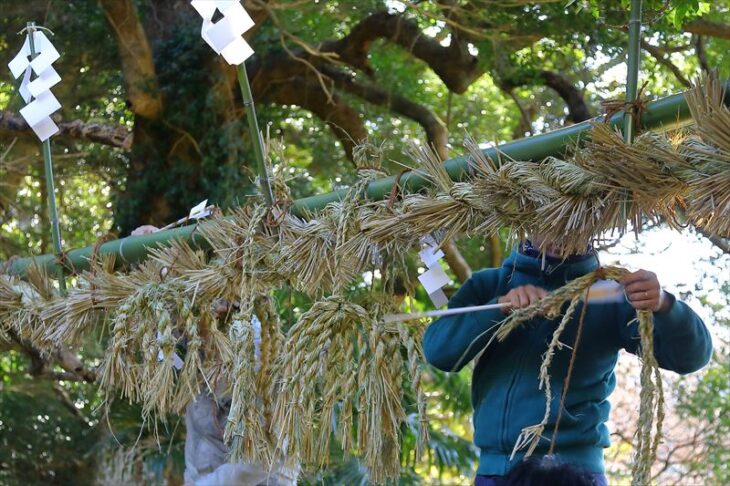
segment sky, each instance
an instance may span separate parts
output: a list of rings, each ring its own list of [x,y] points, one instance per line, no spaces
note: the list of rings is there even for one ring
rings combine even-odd
[[[730,255],[724,254],[707,239],[687,230],[681,232],[664,227],[649,230],[640,234],[637,241],[635,234],[628,234],[621,238],[619,244],[598,254],[603,265],[617,265],[633,270],[644,269],[656,273],[663,288],[685,301],[700,315],[711,328],[715,336],[730,337],[730,330],[716,325],[718,318],[730,319],[730,308],[721,309],[714,312],[707,306],[700,303],[699,298],[706,297],[708,303],[727,306],[729,297],[723,294],[720,287],[730,281]]]

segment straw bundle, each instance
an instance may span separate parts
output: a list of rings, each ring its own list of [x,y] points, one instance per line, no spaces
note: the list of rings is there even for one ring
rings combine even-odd
[[[474,192],[483,208],[484,218],[477,231],[481,232],[494,233],[504,226],[512,229],[513,238],[521,238],[532,225],[532,219],[535,211],[545,203],[539,192],[534,191],[535,187],[540,188],[545,186],[529,184],[529,179],[534,170],[534,164],[514,161],[503,164],[498,164],[484,155],[477,143],[471,139],[467,139],[466,147],[471,156],[472,167],[475,174],[473,182]]]
[[[573,316],[581,297],[580,294],[571,299],[570,303],[563,317],[553,333],[551,340],[545,353],[541,364],[539,378],[539,389],[544,389],[546,399],[545,412],[542,421],[538,424],[523,428],[513,448],[512,457],[521,449],[527,448],[526,456],[530,456],[543,438],[544,430],[551,416],[552,404],[553,399],[552,395],[551,378],[549,374],[549,370],[556,350],[561,349],[563,345],[560,341],[560,337]]]
[[[56,299],[42,311],[42,319],[53,324],[49,329],[49,339],[56,342],[75,343],[89,331],[89,327],[102,320],[106,313],[118,308],[124,300],[129,298],[139,286],[145,285],[150,279],[159,278],[152,275],[151,267],[147,266],[143,272],[136,271],[126,275],[109,271],[109,265],[113,266],[112,258],[106,258],[100,267],[94,267],[89,272],[85,272],[78,277],[77,285],[69,290],[66,297]]]
[[[100,385],[108,390],[118,387],[126,398],[143,402],[143,416],[173,412],[178,413],[201,391],[201,383],[205,381],[206,367],[203,361],[222,362],[230,355],[230,345],[218,329],[211,302],[200,299],[196,293],[189,293],[186,282],[176,279],[163,280],[158,266],[149,261],[126,278],[115,277],[104,280],[120,283],[119,288],[134,286],[134,291],[120,301],[117,308],[109,313],[111,332],[107,353],[101,367]],[[139,285],[133,285],[143,279],[146,283]],[[105,285],[96,291],[108,289]]]
[[[381,210],[382,219],[370,218],[362,223],[363,234],[373,241],[384,243],[390,242],[396,239],[413,246],[423,235],[444,230],[443,240],[448,240],[458,234],[469,233],[480,224],[484,217],[480,210],[484,205],[480,203],[470,183],[453,182],[437,154],[427,146],[413,146],[409,153],[419,168],[418,174],[428,178],[436,188],[430,195],[416,194],[404,195],[398,208],[389,211]]]
[[[694,171],[688,175],[689,189],[688,201],[689,201],[688,215],[691,221],[708,233],[723,237],[730,237],[730,110],[723,102],[724,90],[716,74],[707,77],[685,95],[696,125],[696,137],[689,138],[679,150],[693,166]]]
[[[406,419],[403,407],[404,385],[403,375],[406,370],[412,377],[411,385],[416,394],[421,426],[421,446],[426,439],[425,399],[421,388],[419,367],[422,357],[417,335],[403,326],[385,328],[365,308],[336,297],[331,297],[314,304],[290,330],[281,363],[281,383],[274,421],[279,427],[279,445],[287,444],[287,451],[307,464],[322,465],[329,461],[330,439],[333,434],[338,437],[344,452],[358,451],[370,471],[371,478],[378,483],[398,475],[400,464],[399,443],[401,426]]]
[[[269,465],[273,463],[273,454],[266,419],[264,404],[256,390],[256,374],[260,367],[257,358],[256,332],[253,322],[253,309],[249,308],[234,315],[229,330],[229,334],[233,349],[234,362],[230,370],[229,375],[233,382],[231,407],[223,439],[231,446],[230,461],[235,462],[254,462]]]
[[[337,222],[336,215],[339,205],[329,205],[322,214],[318,214],[315,219],[304,221],[297,218],[291,218],[286,237],[279,249],[279,257],[277,265],[283,273],[294,279],[295,286],[300,290],[310,295],[316,294],[320,291],[328,292],[333,288],[335,279],[335,265],[351,263],[351,260],[340,262],[335,262],[336,232]],[[346,273],[352,273],[351,269]]]
[[[290,454],[301,457],[304,462],[318,464],[327,463],[329,456],[329,447],[332,421],[324,419],[334,417],[336,404],[343,408],[339,418],[337,435],[341,437],[343,448],[353,444],[349,439],[354,419],[354,411],[359,405],[356,401],[359,387],[356,354],[357,350],[365,350],[363,336],[376,325],[364,308],[337,297],[331,297],[314,304],[289,331],[282,360],[279,363],[281,384],[274,420],[279,426],[279,444],[287,443]]]
[[[654,355],[653,320],[651,312],[647,311],[637,311],[637,318],[640,332],[642,365],[640,382],[641,384],[639,417],[633,466],[632,471],[632,486],[639,486],[651,483],[651,467],[656,458],[658,447],[662,437],[662,427],[665,416],[664,407],[664,393],[659,366]]]
[[[243,296],[264,293],[286,281],[285,272],[277,266],[276,237],[276,230],[265,223],[270,210],[263,204],[257,203],[251,206],[237,209],[227,218],[220,218],[205,224],[200,230],[212,248],[214,264],[183,275],[188,280],[201,283],[203,292],[211,298],[239,299]]]
[[[50,351],[53,347],[53,341],[48,339],[46,322],[41,319],[42,309],[57,295],[52,283],[45,271],[36,266],[29,267],[27,282],[10,276],[0,275],[0,338],[9,339],[8,333],[12,333],[15,337],[27,340],[42,351]]]
[[[374,214],[373,209],[358,202],[370,182],[384,175],[380,167],[382,155],[378,148],[367,142],[356,147],[356,162],[358,166],[358,180],[350,189],[342,201],[331,203],[306,222],[293,217],[288,217],[285,235],[281,240],[278,250],[280,255],[277,263],[298,289],[310,295],[318,295],[331,292],[354,280],[368,266],[377,265],[381,257],[381,246],[367,236],[360,222]]]

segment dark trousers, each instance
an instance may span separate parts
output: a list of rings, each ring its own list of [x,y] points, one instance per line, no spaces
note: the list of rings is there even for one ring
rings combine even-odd
[[[478,475],[475,480],[475,486],[500,486],[500,481],[504,476],[490,476]],[[594,481],[594,486],[608,486],[607,477],[603,474],[592,474]],[[530,486],[529,484],[524,486]]]

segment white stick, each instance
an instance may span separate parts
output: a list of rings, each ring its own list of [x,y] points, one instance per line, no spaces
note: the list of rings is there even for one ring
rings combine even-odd
[[[475,306],[463,307],[447,309],[408,314],[391,314],[383,316],[383,322],[386,323],[400,322],[405,321],[431,317],[439,317],[458,314],[481,311],[482,310],[501,309],[509,306],[509,303],[500,303],[496,304],[491,304]]]
[[[408,314],[390,314],[383,316],[383,322],[387,323],[400,322],[432,317],[439,317],[480,311],[484,310],[499,309],[510,306],[510,303],[492,304],[464,307]],[[593,303],[602,303],[617,302],[624,299],[623,287],[615,281],[599,281],[589,288],[588,302]]]

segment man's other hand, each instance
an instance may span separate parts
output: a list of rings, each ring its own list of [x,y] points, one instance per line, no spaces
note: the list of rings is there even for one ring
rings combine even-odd
[[[666,298],[655,273],[644,270],[639,270],[625,276],[620,282],[624,286],[626,295],[631,305],[638,310],[650,310],[654,312],[666,312],[671,304],[671,299]]]
[[[547,296],[548,292],[542,288],[531,285],[527,285],[513,288],[505,295],[498,299],[498,303],[509,303],[510,305],[502,309],[504,313],[508,313],[515,309],[523,308],[535,303]]]

